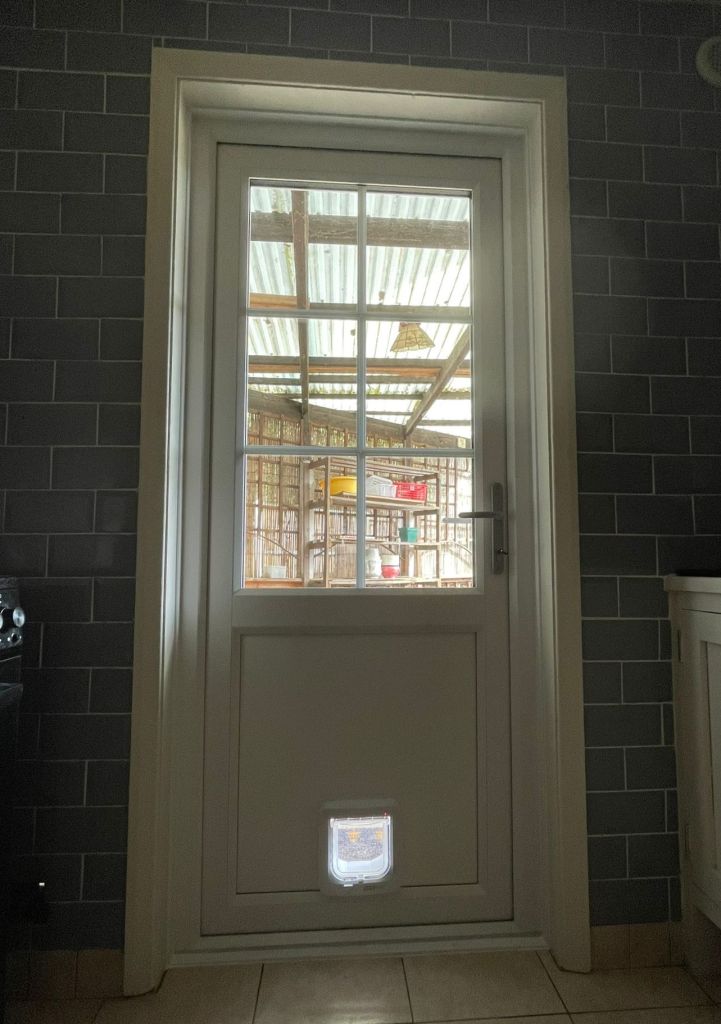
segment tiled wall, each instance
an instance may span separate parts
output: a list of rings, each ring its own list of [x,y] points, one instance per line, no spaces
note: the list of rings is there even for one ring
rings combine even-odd
[[[2,355],[0,480],[5,488],[0,572],[19,574],[29,617],[17,842],[26,876],[46,878],[54,905],[49,923],[34,930],[37,948],[118,946],[122,937],[142,302],[149,59],[152,45],[560,74],[568,85],[578,388],[592,909],[594,924],[662,921],[679,914],[668,625],[659,575],[677,569],[721,569],[721,271],[719,260],[721,97],[693,73],[699,40],[721,29],[721,9],[712,4],[620,0],[269,0],[260,4],[198,0],[1,0],[0,19],[0,351]]]

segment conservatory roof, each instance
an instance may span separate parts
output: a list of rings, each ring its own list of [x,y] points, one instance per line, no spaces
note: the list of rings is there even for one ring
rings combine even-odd
[[[301,417],[318,409],[349,413],[355,411],[357,398],[357,351],[363,343],[366,356],[366,415],[395,427],[404,438],[420,427],[467,441],[471,434],[469,198],[459,194],[367,191],[364,219],[358,217],[358,193],[355,189],[291,188],[262,183],[251,187],[248,348],[250,397],[281,398],[297,405]],[[365,317],[358,317],[358,253],[365,251]]]

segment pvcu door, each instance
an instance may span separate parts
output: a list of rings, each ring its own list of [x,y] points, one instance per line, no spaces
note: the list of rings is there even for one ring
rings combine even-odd
[[[506,525],[506,398],[503,337],[503,240],[499,161],[221,145],[218,157],[208,578],[202,923],[204,934],[249,934],[485,922],[512,918],[508,612]]]

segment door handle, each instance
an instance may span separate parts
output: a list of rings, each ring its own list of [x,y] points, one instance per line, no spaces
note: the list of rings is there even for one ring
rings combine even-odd
[[[491,511],[475,510],[469,512],[459,513],[457,519],[446,519],[447,522],[456,521],[460,521],[470,519],[503,519],[503,512]]]
[[[455,517],[447,517],[442,520],[446,523],[464,523],[470,520],[492,520],[492,573],[497,574],[502,574],[505,568],[505,558],[508,554],[505,536],[505,521],[506,515],[503,484],[495,483],[491,485],[491,510],[474,510],[462,513]]]

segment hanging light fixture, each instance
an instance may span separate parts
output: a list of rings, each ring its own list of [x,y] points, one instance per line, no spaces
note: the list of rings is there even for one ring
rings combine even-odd
[[[392,344],[391,351],[396,352],[426,349],[434,347],[434,342],[427,333],[421,327],[419,323],[404,322],[400,322],[398,334]]]

